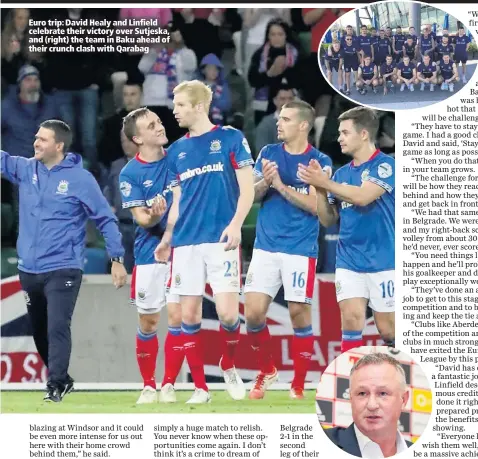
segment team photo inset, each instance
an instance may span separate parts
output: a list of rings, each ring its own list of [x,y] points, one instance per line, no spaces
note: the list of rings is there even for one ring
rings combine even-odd
[[[461,89],[470,79],[475,71],[478,56],[476,41],[469,30],[459,21],[445,11],[415,2],[385,2],[375,4],[346,13],[337,20],[324,35],[318,51],[319,65],[324,76],[334,89],[359,103],[382,109],[399,109],[423,107],[445,99]]]

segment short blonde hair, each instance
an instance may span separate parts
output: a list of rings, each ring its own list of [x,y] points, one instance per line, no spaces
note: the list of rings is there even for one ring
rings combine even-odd
[[[193,107],[201,103],[205,106],[206,113],[208,112],[212,101],[212,96],[213,96],[211,88],[204,83],[198,80],[194,80],[190,81],[185,81],[181,83],[174,88],[173,93],[175,95],[182,92],[186,92],[191,103]]]

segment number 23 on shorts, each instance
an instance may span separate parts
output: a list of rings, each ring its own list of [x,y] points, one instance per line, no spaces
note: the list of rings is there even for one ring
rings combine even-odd
[[[237,277],[238,275],[238,262],[236,261],[225,261],[224,264],[225,271],[224,273],[224,277]]]

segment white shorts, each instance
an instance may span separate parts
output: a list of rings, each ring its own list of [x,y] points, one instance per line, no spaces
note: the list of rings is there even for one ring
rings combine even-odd
[[[292,255],[281,253],[274,253],[254,248],[251,263],[249,267],[244,289],[245,293],[252,292],[257,292],[266,294],[274,299],[281,286],[284,285],[284,299],[287,301],[311,304],[314,290],[315,281],[316,259],[298,255]]]
[[[171,256],[171,277],[168,285],[170,293],[178,295],[189,295],[200,296],[204,295],[206,280],[210,283],[213,293],[241,293],[241,255],[240,248],[228,251],[224,251],[225,243],[205,243],[196,245],[182,246],[173,249]]]
[[[138,313],[143,314],[151,314],[159,312],[166,304],[172,302],[179,303],[179,298],[175,295],[166,294],[166,284],[169,279],[170,271],[170,265],[154,263],[156,264],[138,265],[134,267],[132,275],[130,301],[133,306],[137,307]]]
[[[360,273],[340,268],[336,270],[336,293],[338,302],[348,299],[355,298],[365,298],[369,300],[369,305],[371,309],[377,312],[395,312],[395,306],[394,285],[395,277],[395,271],[391,270],[374,273]]]

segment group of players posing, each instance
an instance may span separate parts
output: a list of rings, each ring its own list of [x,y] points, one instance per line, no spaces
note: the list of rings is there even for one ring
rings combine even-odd
[[[375,112],[365,108],[356,108],[341,115],[339,139],[343,152],[354,159],[332,176],[331,160],[307,142],[315,118],[313,107],[302,101],[290,102],[282,108],[277,125],[280,143],[265,146],[254,164],[248,143],[241,132],[228,126],[213,126],[208,117],[212,94],[207,86],[197,80],[182,83],[174,89],[174,114],[180,126],[189,129],[187,134],[164,150],[168,140],[160,119],[145,107],[134,111],[124,118],[123,134],[136,145],[138,153],[122,170],[120,179],[123,207],[130,209],[137,224],[135,250],[136,266],[132,275],[131,300],[140,314],[136,341],[137,361],[145,385],[137,403],[155,403],[158,398],[155,376],[158,347],[157,328],[160,310],[167,304],[168,330],[164,345],[165,372],[159,393],[161,402],[176,402],[174,384],[185,357],[195,386],[195,392],[187,403],[208,403],[211,399],[205,379],[203,355],[205,351],[201,338],[202,299],[207,281],[211,286],[219,319],[222,355],[219,361],[228,392],[235,401],[246,397],[245,387],[234,365],[240,337],[239,296],[242,286],[240,241],[242,225],[254,201],[261,202],[256,231],[257,236],[244,288],[247,338],[257,357],[259,371],[249,395],[250,399],[262,399],[267,389],[278,377],[271,351],[271,339],[266,319],[268,309],[282,284],[294,331],[293,352],[294,375],[289,395],[293,399],[301,399],[314,344],[311,319],[311,304],[314,290],[319,229],[319,220],[326,227],[340,220],[340,236],[337,252],[336,284],[342,319],[342,351],[361,345],[367,304],[374,310],[375,321],[384,341],[394,345],[394,160],[377,150],[374,143],[379,123]]]
[[[436,36],[431,30],[430,26],[425,27],[420,37],[414,34],[414,28],[410,26],[409,35],[403,35],[401,27],[397,27],[396,34],[392,35],[391,28],[381,29],[378,37],[374,28],[370,36],[366,26],[361,26],[361,36],[353,35],[353,26],[347,26],[346,33],[341,40],[334,40],[327,50],[325,61],[328,80],[332,84],[333,70],[337,72],[339,89],[346,95],[350,95],[351,81],[351,72],[353,72],[357,91],[362,95],[366,94],[368,88],[377,93],[377,86],[383,86],[383,95],[395,90],[395,85],[400,85],[400,91],[407,89],[414,92],[414,85],[420,83],[420,90],[424,91],[427,84],[432,92],[436,85],[441,85],[442,90],[454,91],[454,83],[460,81],[457,64],[462,63],[462,82],[466,83],[466,73],[467,51],[471,42],[464,29],[461,25],[455,38],[449,37],[445,29],[443,36]]]

